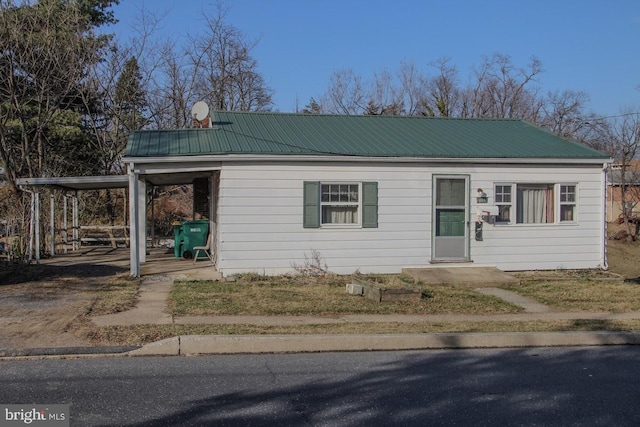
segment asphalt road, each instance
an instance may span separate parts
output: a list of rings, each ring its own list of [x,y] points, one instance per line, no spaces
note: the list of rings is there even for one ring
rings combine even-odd
[[[95,359],[0,361],[0,403],[29,403],[70,404],[71,425],[85,426],[228,425],[328,426],[427,425],[639,425],[640,418],[640,346],[623,347],[553,348],[497,350],[473,350],[247,355],[190,357],[99,358]]]

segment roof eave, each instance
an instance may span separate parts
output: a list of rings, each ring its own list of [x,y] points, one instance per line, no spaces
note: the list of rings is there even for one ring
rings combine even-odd
[[[595,164],[600,165],[612,163],[613,159],[604,157],[600,158],[565,158],[559,157],[555,158],[531,157],[489,157],[485,158],[471,157],[388,157],[331,155],[288,155],[266,154],[224,154],[218,155],[175,156],[151,157],[125,157],[122,162],[130,164],[179,163],[208,162],[254,162],[267,161],[294,162],[350,162],[391,163],[446,163],[503,164],[525,163],[546,164]]]

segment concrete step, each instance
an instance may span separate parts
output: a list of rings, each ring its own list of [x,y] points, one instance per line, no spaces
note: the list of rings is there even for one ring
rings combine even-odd
[[[448,285],[473,288],[491,287],[503,284],[515,284],[520,283],[518,279],[493,266],[471,266],[467,264],[463,266],[439,264],[435,266],[402,268],[402,273],[411,277],[425,284],[432,285]]]

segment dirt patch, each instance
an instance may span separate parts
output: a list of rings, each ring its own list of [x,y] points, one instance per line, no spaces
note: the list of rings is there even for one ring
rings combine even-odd
[[[87,315],[96,301],[98,293],[102,291],[112,278],[122,273],[122,268],[105,265],[60,266],[44,265],[11,265],[3,264],[0,274],[0,349],[17,349],[51,347],[90,346],[89,340],[83,336]]]

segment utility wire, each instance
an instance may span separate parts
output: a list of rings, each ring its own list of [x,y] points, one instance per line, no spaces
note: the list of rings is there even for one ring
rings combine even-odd
[[[631,116],[636,115],[640,115],[640,112],[630,112],[632,113],[627,113],[616,115],[604,116],[591,119],[587,119],[587,120],[591,121],[606,120],[604,119],[617,118]]]

